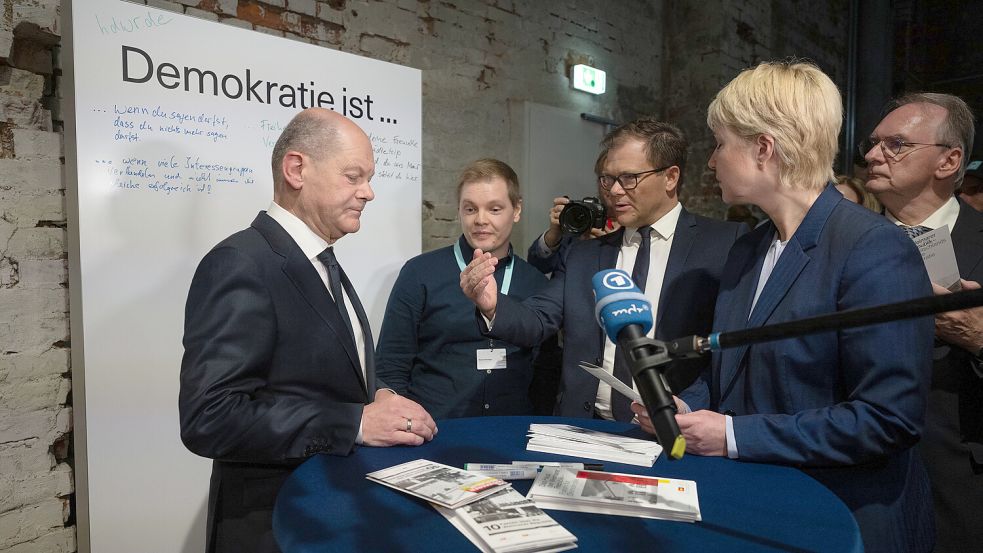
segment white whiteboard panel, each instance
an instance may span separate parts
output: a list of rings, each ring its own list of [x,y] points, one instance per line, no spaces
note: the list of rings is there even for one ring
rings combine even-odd
[[[575,199],[598,195],[596,182],[593,170],[605,129],[603,125],[583,120],[578,112],[530,102],[522,102],[521,120],[512,122],[521,130],[522,138],[515,143],[523,151],[513,154],[513,159],[521,160],[518,168],[523,195],[523,209],[520,234],[513,244],[524,256],[531,242],[546,230],[549,224],[548,212],[553,207],[553,198],[565,195]]]
[[[362,231],[342,239],[335,248],[366,306],[377,335],[390,288],[403,261],[421,252],[421,78],[420,71],[117,0],[81,0],[70,5],[72,58],[74,123],[68,122],[67,168],[70,188],[73,233],[71,292],[73,296],[73,361],[77,382],[75,401],[81,456],[79,505],[81,546],[100,553],[147,551],[201,551],[210,461],[193,456],[180,442],[177,403],[184,304],[192,275],[201,257],[222,238],[245,227],[272,200],[271,149],[282,128],[300,109],[319,102],[349,116],[373,137],[378,172],[372,182],[376,195],[362,216]]]

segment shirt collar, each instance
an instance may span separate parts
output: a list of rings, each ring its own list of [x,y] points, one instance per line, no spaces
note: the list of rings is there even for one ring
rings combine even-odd
[[[468,242],[463,232],[459,238],[458,243],[465,261],[468,264],[473,256],[474,249]],[[511,243],[509,243],[509,247],[506,255],[499,259],[496,271],[498,267],[504,267],[512,259],[513,253],[513,249]]]
[[[959,204],[955,196],[951,196],[947,202],[923,221],[917,225],[912,226],[924,226],[933,230],[947,225],[951,233],[959,214]],[[905,225],[896,218],[889,211],[885,210],[885,214],[888,219],[895,224],[901,226]]]
[[[678,203],[657,221],[650,225],[653,230],[652,238],[658,237],[664,240],[669,240],[674,234],[682,208],[682,204]],[[634,227],[626,227],[623,237],[623,245],[629,245],[638,235],[638,228]]]
[[[331,244],[315,233],[299,218],[276,203],[272,201],[266,213],[284,228],[284,229],[301,249],[306,257],[312,261]]]

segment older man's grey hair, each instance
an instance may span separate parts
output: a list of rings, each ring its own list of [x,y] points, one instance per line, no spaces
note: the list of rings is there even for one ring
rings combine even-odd
[[[918,103],[932,104],[944,108],[947,112],[946,119],[939,125],[937,140],[952,147],[959,147],[962,151],[962,162],[955,180],[956,189],[961,184],[967,165],[970,160],[975,136],[975,119],[973,113],[964,100],[952,94],[925,92],[912,92],[904,95],[890,102],[887,107],[886,112],[890,112],[904,105]]]

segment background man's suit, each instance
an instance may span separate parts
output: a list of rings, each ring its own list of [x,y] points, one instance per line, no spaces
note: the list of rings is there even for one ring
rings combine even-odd
[[[286,231],[263,211],[248,228],[227,238],[204,257],[194,277],[187,302],[180,404],[182,439],[190,451],[214,459],[209,495],[207,544],[209,551],[255,550],[257,541],[274,550],[270,521],[275,498],[282,482],[297,464],[314,453],[349,454],[354,448],[364,405],[372,400],[377,386],[371,364],[366,367],[368,390],[363,377],[354,342],[316,269]],[[372,360],[371,339],[366,339],[367,359]]]
[[[577,236],[564,234],[555,249],[548,255],[544,256],[539,245],[540,238],[535,239],[528,249],[526,261],[544,274],[550,274],[558,269],[572,244],[581,239]]]
[[[930,316],[914,319],[726,349],[713,355],[712,369],[679,396],[694,410],[707,409],[732,415],[736,446],[741,460],[799,466],[836,493],[853,512],[858,521],[867,551],[928,551],[934,538],[928,483],[924,469],[911,448],[921,436],[931,361],[933,324]],[[852,309],[892,303],[931,295],[931,287],[920,256],[908,236],[885,219],[845,199],[830,185],[818,198],[786,246],[751,312],[764,258],[776,234],[771,221],[739,239],[731,251],[722,275],[714,323],[715,332],[733,331]]]
[[[581,360],[601,365],[605,335],[594,318],[594,301],[591,278],[599,271],[616,267],[624,233],[623,229],[598,238],[573,242],[561,266],[557,268],[543,292],[522,302],[499,294],[494,323],[489,335],[517,344],[535,344],[550,336],[562,327],[564,334],[563,365],[556,415],[572,417],[593,417],[598,380],[578,367]],[[667,264],[657,315],[655,338],[669,339],[709,332],[720,273],[727,251],[745,227],[692,214],[683,209],[679,216]],[[667,376],[671,385],[680,390],[695,378],[704,362],[696,359],[697,364],[675,365]]]
[[[983,523],[979,518],[983,505],[983,368],[973,361],[971,352],[939,342],[936,350],[924,437],[919,446],[932,482],[938,529],[938,547],[940,551],[964,551],[983,544]],[[960,276],[964,279],[983,283],[983,214],[960,200],[960,210],[951,234]]]

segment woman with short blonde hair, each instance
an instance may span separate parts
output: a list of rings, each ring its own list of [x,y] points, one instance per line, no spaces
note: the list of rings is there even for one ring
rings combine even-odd
[[[931,496],[924,468],[912,451],[922,429],[932,355],[933,319],[923,318],[785,338],[715,353],[710,371],[679,395],[685,407],[677,418],[690,453],[725,456],[748,462],[778,463],[799,467],[831,489],[853,511],[867,552],[930,551],[934,543]],[[757,205],[770,219],[736,241],[723,268],[714,319],[714,332],[730,332],[849,310],[899,302],[930,295],[932,290],[916,247],[901,230],[881,216],[843,198],[830,181],[841,118],[840,95],[832,81],[812,63],[768,62],[742,72],[720,91],[709,107],[708,120],[717,144],[708,164],[719,182],[726,203]],[[651,423],[640,413],[641,426],[651,429]]]
[[[834,83],[814,65],[806,63],[762,63],[756,67],[745,71],[720,91],[709,106],[707,120],[708,125],[713,131],[726,127],[745,140],[764,133],[774,138],[781,181],[785,186],[821,189],[834,177],[832,166],[837,151],[838,137],[842,121],[842,105],[839,93]]]

